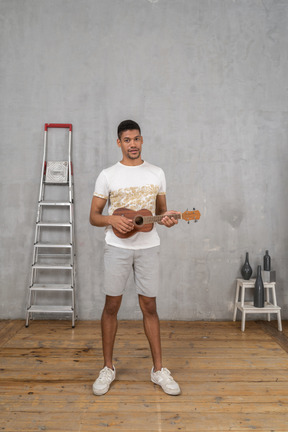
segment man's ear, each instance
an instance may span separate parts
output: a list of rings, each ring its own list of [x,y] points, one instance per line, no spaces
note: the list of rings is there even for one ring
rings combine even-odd
[[[121,142],[118,138],[117,140],[117,143],[118,147],[121,147]]]

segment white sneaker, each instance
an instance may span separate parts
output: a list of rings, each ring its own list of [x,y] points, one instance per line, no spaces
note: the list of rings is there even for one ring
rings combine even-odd
[[[116,370],[114,366],[113,365],[113,370],[106,366],[100,371],[99,376],[95,381],[93,385],[93,391],[94,395],[102,395],[106,393],[109,389],[111,383],[115,380],[116,374]]]
[[[173,378],[170,371],[166,368],[162,368],[160,371],[154,372],[153,368],[152,367],[151,374],[151,381],[156,384],[160,385],[164,391],[166,393],[170,395],[179,395],[181,392],[180,388],[178,384]]]

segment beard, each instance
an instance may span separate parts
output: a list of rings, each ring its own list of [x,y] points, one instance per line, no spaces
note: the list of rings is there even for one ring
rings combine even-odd
[[[142,155],[141,154],[140,150],[135,150],[135,154],[133,151],[133,154],[130,150],[130,153],[128,150],[127,154],[128,158],[133,160],[138,158]]]

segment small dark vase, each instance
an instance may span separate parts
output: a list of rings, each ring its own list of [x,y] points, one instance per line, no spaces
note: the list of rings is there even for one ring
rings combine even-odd
[[[241,270],[241,274],[244,280],[249,280],[251,277],[252,273],[252,269],[249,263],[249,254],[250,253],[246,252],[246,258],[243,266]]]
[[[271,256],[270,258],[269,253],[267,249],[266,252],[266,253],[263,258],[263,265],[264,271],[270,271],[271,269]]]
[[[260,264],[257,268],[257,275],[255,283],[254,292],[254,306],[259,308],[263,308],[264,306],[264,286],[261,274],[261,268]]]

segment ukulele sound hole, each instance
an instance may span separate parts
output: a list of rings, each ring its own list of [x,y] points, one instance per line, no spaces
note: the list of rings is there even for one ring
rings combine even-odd
[[[136,216],[135,219],[134,223],[136,224],[134,225],[141,226],[143,223],[143,217],[141,216]]]

